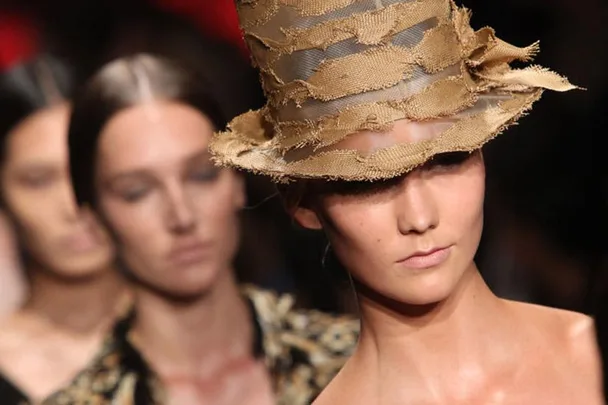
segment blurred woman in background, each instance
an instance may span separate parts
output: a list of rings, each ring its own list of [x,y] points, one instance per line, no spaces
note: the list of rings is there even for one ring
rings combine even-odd
[[[22,271],[19,265],[13,233],[4,213],[0,213],[0,322],[5,317],[11,314],[22,304],[26,291],[26,281],[23,276]]]
[[[85,370],[102,346],[102,342],[128,296],[123,279],[113,268],[114,249],[105,231],[91,214],[77,209],[69,183],[67,148],[67,128],[70,109],[70,98],[75,76],[68,66],[52,56],[42,54],[12,68],[0,78],[0,174],[2,207],[15,229],[29,292],[22,307],[0,324],[0,396],[2,404],[44,403],[79,403],[79,388],[89,380],[89,374]],[[102,396],[107,384],[97,380],[99,394],[85,399],[93,402]]]
[[[312,312],[293,311],[291,297],[283,297],[249,286],[238,286],[232,265],[239,245],[239,212],[245,205],[244,183],[234,171],[215,168],[210,160],[207,148],[214,130],[225,127],[226,122],[207,81],[212,80],[181,64],[146,54],[119,58],[106,65],[92,78],[75,99],[69,130],[70,168],[78,202],[95,210],[107,225],[115,239],[121,264],[134,282],[135,300],[134,314],[116,327],[114,351],[123,361],[115,367],[120,373],[122,400],[139,404],[161,403],[180,404],[309,404],[341,367],[354,344],[358,326],[354,320]]]

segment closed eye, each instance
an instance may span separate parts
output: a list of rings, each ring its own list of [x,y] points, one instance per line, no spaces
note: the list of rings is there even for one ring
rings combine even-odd
[[[212,167],[205,168],[194,170],[188,174],[188,179],[197,182],[206,183],[215,181],[219,177],[220,169]]]
[[[116,176],[106,183],[106,188],[114,195],[126,202],[131,203],[136,202],[147,196],[153,190],[156,185],[154,178],[145,173],[129,173]]]
[[[447,169],[457,167],[461,165],[470,159],[472,155],[470,152],[448,152],[450,153],[445,153],[434,156],[433,158],[424,165],[424,169],[428,170],[439,169]]]
[[[136,202],[140,200],[146,196],[150,190],[150,187],[146,186],[142,186],[140,187],[127,188],[122,190],[118,190],[117,193],[124,201],[131,203]]]
[[[61,175],[58,171],[52,168],[36,168],[32,169],[29,169],[18,172],[16,177],[18,182],[24,186],[28,188],[36,189],[40,189],[48,187],[58,180]]]

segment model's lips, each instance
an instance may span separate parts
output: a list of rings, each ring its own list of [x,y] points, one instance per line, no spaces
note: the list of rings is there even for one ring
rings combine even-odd
[[[405,258],[398,261],[398,263],[412,269],[426,269],[438,266],[447,260],[451,252],[451,246],[446,247],[434,248],[429,250],[416,252],[413,254]]]
[[[195,241],[180,243],[175,245],[168,255],[168,259],[173,265],[180,266],[188,266],[197,264],[207,260],[211,253],[213,245],[211,242]]]

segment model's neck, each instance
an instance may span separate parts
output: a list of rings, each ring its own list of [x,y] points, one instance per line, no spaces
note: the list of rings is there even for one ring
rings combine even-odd
[[[18,314],[30,318],[36,318],[49,322],[56,328],[68,333],[81,334],[95,334],[101,330],[106,329],[118,314],[121,304],[128,300],[128,289],[124,280],[115,269],[108,269],[88,278],[75,281],[55,276],[50,272],[31,266],[29,270],[30,278],[29,295]]]
[[[130,334],[134,342],[161,377],[205,377],[211,374],[225,363],[237,358],[250,355],[253,344],[253,327],[248,305],[240,293],[231,271],[227,269],[208,291],[200,297],[187,303],[173,301],[142,287],[135,291],[135,308],[137,316]]]
[[[359,287],[358,296],[362,320],[365,327],[362,337],[369,338],[379,341],[387,339],[396,336],[400,339],[416,339],[420,333],[427,334],[456,326],[457,324],[475,322],[478,318],[477,313],[485,313],[486,309],[480,312],[480,305],[494,304],[500,301],[489,289],[476,268],[473,264],[463,275],[451,294],[443,301],[426,305],[409,305],[387,299],[372,291],[367,292]]]
[[[486,369],[490,370],[508,364],[513,353],[507,348],[500,354],[501,343],[506,342],[505,336],[509,334],[510,316],[505,304],[490,291],[474,265],[465,274],[453,294],[443,302],[423,308],[407,307],[389,309],[364,295],[359,297],[362,320],[362,328],[359,346],[355,356],[355,363],[373,373],[379,384],[389,384],[397,369],[400,378],[395,379],[395,385],[405,380],[431,386],[433,390],[450,389],[439,387],[446,381],[468,386],[462,379],[464,372],[476,375],[474,384],[480,383],[478,376]]]

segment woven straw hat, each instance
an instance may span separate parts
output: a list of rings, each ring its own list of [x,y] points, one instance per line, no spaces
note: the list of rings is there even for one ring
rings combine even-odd
[[[237,0],[240,22],[255,65],[260,69],[262,84],[269,103],[263,108],[234,118],[226,131],[215,135],[211,145],[212,155],[219,164],[268,175],[279,181],[301,178],[356,180],[386,179],[406,173],[439,153],[476,150],[515,121],[539,99],[543,90],[567,91],[576,88],[563,77],[536,65],[516,70],[508,65],[515,60],[527,62],[538,52],[538,43],[521,49],[497,38],[493,29],[488,27],[475,31],[470,28],[470,11],[458,7],[450,0]],[[399,120],[412,125],[395,125]]]

